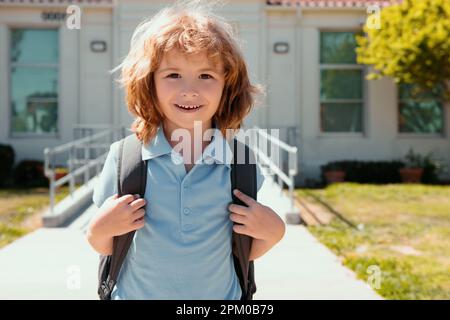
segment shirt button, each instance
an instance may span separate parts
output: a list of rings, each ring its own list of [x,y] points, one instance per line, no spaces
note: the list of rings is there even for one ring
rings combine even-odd
[[[187,224],[183,226],[183,230],[186,231],[188,231],[192,229],[193,227],[193,225],[191,224]]]
[[[187,214],[186,215],[190,213],[190,209],[188,208],[184,208],[183,212],[185,213],[183,214]]]

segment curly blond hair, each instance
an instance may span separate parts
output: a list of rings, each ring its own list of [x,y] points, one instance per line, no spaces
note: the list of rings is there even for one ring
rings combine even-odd
[[[207,6],[198,1],[188,1],[165,8],[150,19],[139,24],[133,34],[129,52],[122,62],[112,72],[121,69],[121,75],[119,81],[125,89],[128,110],[136,117],[130,128],[143,143],[147,143],[155,136],[157,129],[164,117],[159,107],[155,88],[154,73],[158,68],[165,53],[175,48],[186,54],[193,54],[206,51],[208,57],[213,64],[222,61],[224,68],[224,75],[225,83],[218,109],[213,118],[216,127],[226,136],[226,130],[231,129],[233,133],[240,128],[245,117],[249,114],[256,102],[256,95],[264,92],[262,85],[251,85],[249,78],[246,64],[231,25],[222,18],[212,13]]]

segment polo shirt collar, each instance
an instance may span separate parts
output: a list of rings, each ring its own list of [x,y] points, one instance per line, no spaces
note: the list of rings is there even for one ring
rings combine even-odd
[[[208,159],[209,157],[219,163],[224,164],[230,168],[233,155],[228,141],[223,136],[220,130],[214,127],[214,131],[211,141],[203,152],[202,156],[206,163],[210,163]],[[157,130],[156,135],[152,138],[150,142],[142,146],[142,159],[143,161],[155,158],[156,157],[171,153],[173,149],[165,137],[162,125],[160,125]]]
[[[143,161],[147,160],[152,159],[159,156],[171,153],[172,149],[165,136],[161,124],[157,130],[156,135],[151,139],[149,143],[143,144],[142,149],[142,159]]]

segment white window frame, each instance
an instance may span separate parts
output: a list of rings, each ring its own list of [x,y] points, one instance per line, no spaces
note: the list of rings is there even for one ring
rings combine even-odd
[[[60,44],[60,31],[58,26],[42,26],[10,25],[8,28],[8,82],[9,84],[7,93],[8,95],[8,104],[9,120],[8,124],[9,128],[8,132],[9,134],[9,138],[59,138],[61,133],[60,122],[60,94],[61,90],[60,85],[60,52],[59,48]],[[56,125],[57,131],[54,133],[37,133],[27,132],[23,133],[19,132],[13,132],[12,119],[13,121],[12,104],[12,67],[22,67],[39,68],[56,69],[57,73],[57,77],[56,80],[58,85],[57,90],[57,98],[44,98],[49,101],[56,102],[57,106],[57,121]],[[16,29],[31,30],[53,30],[57,32],[58,42],[58,62],[54,63],[22,63],[12,62],[11,57],[12,34],[12,30],[18,30]]]
[[[367,130],[366,109],[367,103],[367,81],[365,80],[366,74],[366,69],[365,65],[354,63],[356,64],[335,64],[321,63],[320,59],[321,53],[321,34],[327,32],[331,33],[334,32],[351,32],[356,33],[362,31],[359,29],[320,29],[319,32],[318,42],[319,52],[318,58],[319,70],[319,93],[318,91],[319,99],[319,121],[318,125],[319,131],[319,137],[365,137]],[[321,79],[321,70],[362,70],[362,95],[361,99],[334,99],[322,100],[321,95],[322,84]],[[324,131],[322,130],[321,115],[320,116],[322,103],[361,103],[361,122],[362,130],[359,132],[338,132]]]

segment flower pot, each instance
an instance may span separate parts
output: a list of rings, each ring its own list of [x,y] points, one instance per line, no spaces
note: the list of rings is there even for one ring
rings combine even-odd
[[[54,169],[54,177],[55,181],[60,179],[68,174],[68,169],[63,167],[61,168],[60,169],[59,167]]]
[[[65,172],[56,172],[55,175],[55,181],[58,180],[68,174]]]
[[[332,170],[324,172],[327,183],[344,182],[345,180],[345,178],[346,172],[342,170]]]
[[[407,183],[420,183],[423,172],[423,168],[402,168],[398,170],[402,179],[402,182]]]

